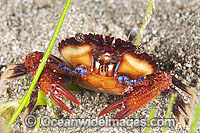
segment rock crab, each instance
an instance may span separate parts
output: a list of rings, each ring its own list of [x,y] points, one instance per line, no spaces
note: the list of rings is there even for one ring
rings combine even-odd
[[[160,94],[170,95],[172,93],[177,93],[176,99],[172,109],[173,114],[177,117],[181,124],[185,126],[184,113],[188,119],[191,120],[191,112],[194,102],[195,93],[175,77],[166,72],[158,71],[158,66],[151,56],[146,53],[139,47],[134,46],[131,42],[126,41],[112,37],[95,34],[85,34],[79,33],[74,37],[68,38],[60,42],[58,48],[59,51],[66,61],[66,62],[52,55],[50,55],[43,71],[37,84],[37,89],[40,88],[45,94],[49,94],[50,99],[63,109],[72,114],[72,112],[64,103],[61,98],[62,95],[80,106],[79,102],[64,85],[73,83],[84,88],[116,95],[123,95],[123,97],[115,101],[100,112],[99,117],[117,108],[124,108],[115,115],[115,119],[123,119],[147,104]],[[27,55],[23,64],[17,64],[9,66],[2,76],[2,79],[12,79],[26,74],[30,72],[32,76],[34,76],[44,53],[36,51]],[[192,102],[191,106],[186,105],[180,94],[175,87],[169,87],[172,84],[192,96]],[[32,97],[31,102],[32,105],[37,101]]]

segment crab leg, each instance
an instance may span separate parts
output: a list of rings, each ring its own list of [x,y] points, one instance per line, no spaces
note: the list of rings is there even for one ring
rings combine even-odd
[[[35,105],[37,101],[38,97],[39,88],[36,84],[36,86],[32,93],[31,94],[30,101],[27,107],[28,111],[27,113],[29,114],[33,111],[36,106]]]
[[[175,104],[173,104],[172,109],[172,111],[174,115],[175,116],[179,119],[178,120],[183,128],[184,126],[185,128],[186,123],[185,121],[184,114],[187,116],[188,120],[187,126],[188,125],[192,124],[190,123],[191,121],[192,115],[192,111],[188,105],[186,105],[178,92],[179,91],[174,90],[177,92],[174,92],[178,94],[177,95],[174,101],[175,101]]]
[[[192,116],[192,110],[194,106],[196,98],[196,95],[193,90],[184,84],[174,76],[172,76],[172,83],[177,87],[191,96],[191,100],[190,105],[188,105],[186,104],[181,96],[181,95],[174,87],[170,87],[170,89],[166,91],[164,91],[162,95],[170,97],[172,93],[178,94],[177,95],[174,101],[175,101],[175,104],[173,104],[172,111],[174,115],[175,116],[179,119],[178,120],[183,128],[186,124],[184,116],[186,116],[187,120],[187,125],[189,125],[191,124]]]
[[[192,118],[192,114],[193,104],[194,106],[196,96],[193,91],[188,87],[182,83],[177,79],[181,85],[185,87],[191,92],[193,92],[193,93],[186,92],[192,96],[191,102],[190,103],[192,104],[188,105],[186,104],[181,96],[181,95],[174,87],[170,87],[170,89],[166,91],[164,91],[162,95],[169,97],[171,97],[171,94],[174,93],[176,94],[176,97],[174,101],[175,104],[173,104],[172,109],[173,114],[178,118],[178,120],[183,128],[184,126],[185,128],[186,123],[184,115],[185,117],[186,115],[187,121],[187,125],[190,125],[191,123]],[[182,90],[186,88],[180,88]],[[179,87],[175,84],[175,87],[176,85],[179,89]],[[173,83],[173,80],[172,81]]]
[[[26,67],[24,63],[22,64],[20,64],[10,65],[5,71],[2,75],[0,79],[0,88],[1,86],[5,80],[6,80],[19,77],[24,75],[28,73],[28,69],[27,71]]]
[[[172,83],[177,87],[190,95],[191,95],[192,98],[190,106],[192,109],[194,107],[195,99],[196,99],[196,95],[193,90],[184,84],[174,76],[172,76]]]
[[[100,112],[99,117],[119,107],[122,107],[118,105],[123,105],[125,106],[123,110],[119,112],[115,115],[115,119],[122,119],[128,116],[134,112],[141,108],[147,104],[155,98],[164,90],[168,89],[170,85],[172,80],[170,75],[168,73],[164,72],[156,72],[154,73],[146,76],[143,80],[139,82],[134,84],[133,86],[129,86],[128,90],[125,91],[123,98],[123,100],[117,100],[113,103],[111,104],[102,111]]]

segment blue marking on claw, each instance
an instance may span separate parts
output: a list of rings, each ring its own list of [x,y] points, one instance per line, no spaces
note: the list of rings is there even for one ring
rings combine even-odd
[[[70,68],[66,68],[66,70],[71,71],[71,69]]]
[[[132,86],[134,84],[134,80],[130,80],[130,85]]]
[[[118,79],[119,83],[122,83],[123,79],[123,76],[119,76]]]
[[[62,69],[67,70],[67,67],[65,66],[62,67],[64,68]]]
[[[75,70],[76,72],[80,72],[81,70],[81,68],[76,68]]]
[[[129,82],[129,79],[127,77],[123,77],[125,82]]]
[[[62,67],[62,64],[58,63],[58,66],[61,67]]]
[[[86,69],[82,68],[81,71],[81,75],[84,76],[86,72]]]

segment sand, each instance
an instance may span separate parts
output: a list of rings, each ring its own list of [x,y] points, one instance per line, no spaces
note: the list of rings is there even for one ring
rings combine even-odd
[[[144,47],[146,52],[153,56],[159,64],[159,70],[170,72],[192,88],[199,97],[200,78],[200,4],[199,0],[171,0],[161,1],[157,0],[152,15],[151,20],[145,29],[144,34],[140,42]],[[26,54],[35,51],[45,51],[49,43],[61,13],[65,3],[64,0],[57,1],[55,0],[38,0],[32,1],[12,0],[8,1],[4,0],[0,0],[0,76],[9,65],[23,63]],[[138,0],[112,0],[108,1],[92,0],[72,0],[71,4],[64,21],[57,39],[51,53],[52,54],[62,58],[57,49],[58,42],[65,38],[74,36],[77,32],[88,33],[95,33],[108,35],[134,42],[136,38],[143,21],[148,4],[147,0],[142,1]],[[79,92],[75,92],[75,97],[81,102],[82,108],[78,107],[69,101],[67,104],[74,113],[73,117],[64,111],[61,111],[63,118],[95,118],[100,111],[119,97],[101,93],[85,90]],[[8,94],[0,98],[0,103],[18,99],[24,96],[31,82],[31,75],[26,76],[6,82],[3,88],[7,90]],[[125,127],[74,127],[69,128],[54,128],[40,129],[41,133],[52,129],[58,132],[58,130],[70,132],[143,132],[147,128],[134,128],[130,130]],[[166,111],[169,100],[159,97],[146,106],[132,114],[129,118],[143,118],[148,119],[150,111],[153,107],[156,108],[156,117],[165,117]],[[23,132],[21,114],[12,127],[12,131]],[[168,129],[168,131],[175,132],[183,131],[188,133],[188,126],[184,129],[177,123],[175,127]],[[36,109],[36,114],[49,114],[45,106],[41,106]],[[160,132],[164,128],[156,127],[151,130],[154,132]],[[107,115],[113,117],[116,112],[113,112]],[[130,38],[127,37],[132,29]],[[198,131],[200,131],[200,124],[198,124]],[[55,111],[59,107],[54,107]]]

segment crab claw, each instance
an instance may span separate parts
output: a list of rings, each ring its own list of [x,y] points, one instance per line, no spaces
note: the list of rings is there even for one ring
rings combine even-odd
[[[51,91],[50,89],[51,93],[50,96],[51,100],[61,107],[61,108],[65,110],[71,114],[73,114],[71,110],[69,110],[69,109],[64,103],[60,97],[62,95],[69,99],[71,101],[80,106],[80,103],[79,102],[73,95],[63,84],[59,83],[57,84],[52,84]]]
[[[105,114],[105,113],[109,113],[110,111],[123,106],[125,108],[116,114],[114,119],[122,119],[128,116],[134,112],[141,108],[147,104],[159,95],[163,90],[168,89],[172,81],[172,79],[170,75],[168,73],[164,72],[156,72],[154,73],[146,76],[142,81],[136,82],[133,86],[129,86],[127,90],[125,92],[123,96],[123,98],[117,100],[108,106],[103,110],[100,112],[99,117]]]
[[[39,81],[37,83],[38,87],[47,95],[49,95],[50,99],[59,106],[71,114],[73,114],[71,110],[66,106],[62,99],[62,95],[63,96],[67,98],[71,101],[78,105],[80,105],[80,104],[76,98],[73,95],[63,84],[67,83],[71,83],[74,79],[73,74],[74,76],[74,71],[70,71],[71,69],[68,70],[67,67],[68,68],[66,64],[61,60],[58,58],[54,56],[50,55],[40,77]],[[35,74],[39,65],[40,61],[42,58],[44,54],[43,52],[37,52],[37,51],[27,55],[25,59],[25,64],[26,68],[30,71],[33,77],[34,77]]]
[[[49,96],[51,100],[63,109],[70,113],[70,114],[74,114],[72,112],[65,104],[62,100],[61,96],[63,96],[67,98],[69,100],[80,106],[80,103],[79,102],[67,88],[58,80],[57,81],[56,75],[52,76],[49,80],[45,78],[46,76],[44,75],[49,73],[43,73],[42,77],[41,78],[41,79],[38,84],[39,84],[40,88],[45,94],[49,94],[50,92],[50,96]]]
[[[123,107],[122,106],[123,98],[119,98],[121,99],[118,99],[114,102],[101,111],[99,115],[97,116],[99,117],[103,116],[105,113],[109,113],[110,111],[115,109]]]

